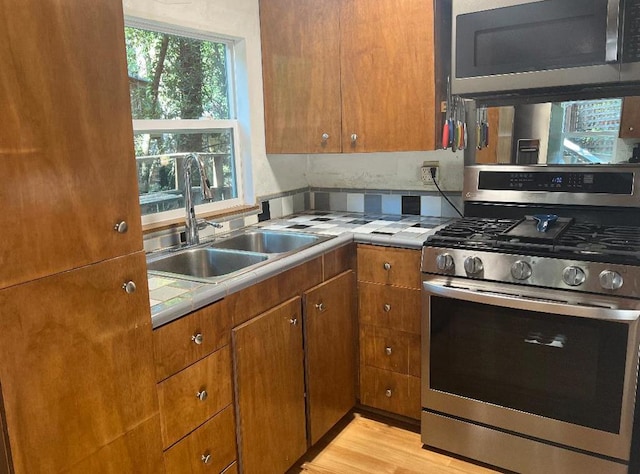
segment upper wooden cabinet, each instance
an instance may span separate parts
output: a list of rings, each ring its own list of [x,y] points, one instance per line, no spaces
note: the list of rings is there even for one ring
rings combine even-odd
[[[376,0],[262,0],[260,4],[267,153],[303,153],[431,150],[435,148],[435,112],[433,3],[420,0]]]
[[[640,96],[625,97],[623,102],[620,125],[620,138],[640,138]]]
[[[0,31],[0,108],[3,112],[0,151],[2,173],[0,226],[5,244],[0,248],[0,288],[93,263],[142,249],[141,229],[125,54],[122,4],[121,0],[79,1],[26,0],[2,4],[0,16],[12,19]],[[119,222],[127,222],[128,232],[120,233],[114,229]]]

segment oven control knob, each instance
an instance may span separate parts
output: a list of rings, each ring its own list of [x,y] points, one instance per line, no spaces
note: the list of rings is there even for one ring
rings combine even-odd
[[[450,254],[445,253],[437,256],[436,259],[436,265],[438,270],[443,271],[452,271],[455,265],[453,258]]]
[[[482,260],[478,257],[467,257],[464,262],[464,267],[467,274],[473,275],[481,273],[484,269]]]
[[[600,272],[599,278],[602,288],[609,290],[616,290],[620,289],[623,285],[623,277],[618,273],[614,271],[607,270]]]
[[[564,283],[570,286],[580,286],[585,282],[586,278],[585,272],[579,267],[575,266],[569,266],[564,269],[563,274],[563,279]]]
[[[532,274],[532,270],[531,265],[527,262],[522,260],[518,260],[512,264],[511,269],[511,274],[514,279],[519,280],[525,280],[529,278]]]

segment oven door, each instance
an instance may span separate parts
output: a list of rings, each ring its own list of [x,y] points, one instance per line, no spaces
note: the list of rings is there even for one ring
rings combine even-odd
[[[423,335],[423,362],[422,403],[424,409],[536,439],[584,450],[625,461],[629,459],[638,368],[638,335],[640,308],[620,309],[621,298],[577,295],[570,292],[534,289],[509,285],[439,277],[426,277],[423,282]]]
[[[620,69],[618,48],[620,0],[500,0],[496,2],[480,2],[476,0],[456,0],[453,5],[453,51],[452,66],[453,78],[452,89],[455,94],[486,93],[512,90],[613,82],[620,81]]]

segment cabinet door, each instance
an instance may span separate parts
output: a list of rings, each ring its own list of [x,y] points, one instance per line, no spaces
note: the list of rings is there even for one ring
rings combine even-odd
[[[105,465],[103,472],[117,472],[114,466],[129,466],[131,470],[119,472],[150,472],[149,465],[162,465],[158,407],[152,353],[151,326],[144,252],[8,288],[0,291],[0,378],[12,458],[16,474],[72,472],[80,465],[90,465],[89,458],[109,454],[114,463]],[[138,288],[131,294],[123,290],[123,283],[134,281]]]
[[[341,19],[341,72],[343,152],[435,150],[435,97],[433,3],[422,0],[342,0]],[[351,140],[354,133],[358,139]]]
[[[623,102],[620,127],[620,138],[640,138],[640,97],[635,96],[633,97],[628,97],[624,98]]]
[[[310,441],[313,445],[350,410],[355,404],[356,364],[355,307],[354,274],[350,270],[304,293],[304,304],[307,382],[308,427]]]
[[[341,152],[340,69],[340,47],[339,0],[261,0],[260,7],[266,140],[266,153],[308,153]]]
[[[272,472],[285,472],[306,450],[303,346],[302,339],[301,300],[296,297],[234,329],[232,334],[240,459],[242,470],[245,474]]]
[[[5,244],[0,251],[0,288],[93,263],[142,249],[141,229],[125,54],[122,4],[121,0],[104,0],[88,2],[80,0],[26,0],[18,2],[2,2],[0,17],[11,19],[0,30],[0,109],[3,115],[0,137],[0,160],[2,171],[0,226]],[[123,220],[129,225],[126,233],[118,233],[114,227]]]

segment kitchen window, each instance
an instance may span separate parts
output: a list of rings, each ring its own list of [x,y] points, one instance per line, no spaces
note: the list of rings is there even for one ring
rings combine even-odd
[[[127,58],[140,203],[143,225],[183,219],[186,192],[192,192],[197,214],[208,213],[243,204],[240,156],[238,150],[238,123],[235,117],[233,77],[234,50],[232,42],[207,35],[179,30],[160,29],[146,23],[128,21],[125,30]],[[200,195],[200,177],[195,160],[191,160],[193,182],[185,184],[183,169],[185,157],[196,152],[203,159],[214,194],[212,201],[202,202]]]

